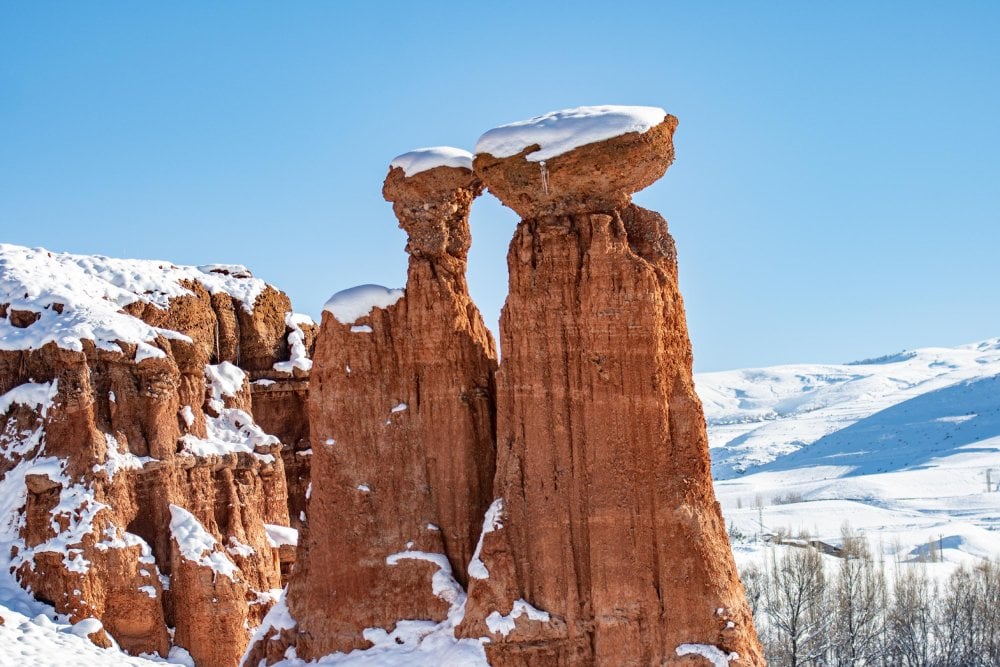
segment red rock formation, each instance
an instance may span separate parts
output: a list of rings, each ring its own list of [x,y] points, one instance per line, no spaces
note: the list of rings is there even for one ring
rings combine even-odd
[[[711,482],[705,422],[692,380],[692,356],[678,284],[674,245],[662,216],[629,203],[630,195],[661,177],[673,159],[674,116],[662,116],[652,127],[579,144],[540,163],[531,154],[547,147],[529,139],[521,149],[498,156],[479,152],[474,169],[492,193],[523,216],[509,249],[510,290],[500,323],[503,358],[497,375],[498,455],[494,502],[472,567],[467,612],[459,634],[469,637],[489,636],[486,652],[492,666],[711,664],[707,656],[739,653],[739,666],[764,664]]]
[[[163,264],[60,255],[0,245],[0,313],[29,312],[32,318],[0,318],[0,496],[25,498],[18,517],[0,517],[0,526],[12,518],[17,532],[0,537],[14,545],[11,567],[22,584],[74,622],[95,617],[126,652],[166,654],[170,644],[169,627],[175,628],[174,642],[188,649],[199,665],[236,665],[249,638],[248,628],[259,624],[281,586],[279,551],[268,537],[266,524],[288,525],[288,502],[279,440],[258,428],[250,414],[250,392],[244,369],[264,372],[289,356],[286,315],[291,310],[287,297],[236,267],[177,267]],[[171,524],[172,506],[186,512],[212,542],[210,548],[182,550]],[[232,576],[222,577],[205,562],[232,569]],[[99,643],[107,640],[102,632],[90,634]]]
[[[262,642],[248,657],[247,664],[278,656],[292,642],[300,657],[309,658],[371,645],[361,632],[368,627],[392,630],[401,619],[443,620],[462,593],[448,575],[461,579],[476,542],[483,512],[490,501],[494,463],[493,376],[496,365],[493,341],[468,293],[464,272],[470,242],[468,208],[482,188],[467,167],[438,166],[414,173],[397,166],[390,169],[383,191],[408,235],[409,270],[405,292],[365,285],[336,295],[326,307],[317,343],[309,397],[314,480],[306,528],[302,534],[298,562],[288,589],[287,604],[298,628],[284,630],[277,642]]]

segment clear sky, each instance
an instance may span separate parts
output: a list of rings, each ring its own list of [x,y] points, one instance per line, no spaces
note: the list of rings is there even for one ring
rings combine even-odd
[[[711,2],[524,2],[65,3],[0,0],[0,241],[75,252],[168,259],[178,263],[240,262],[290,294],[298,310],[317,316],[328,295],[357,283],[403,284],[406,240],[379,191],[391,158],[414,147],[443,144],[471,148],[479,134],[496,125],[587,103],[660,105],[680,118],[675,166],[635,201],[666,216],[677,241],[697,371],[804,361],[844,361],[921,346],[961,344],[1000,334],[1000,2]],[[474,204],[470,284],[487,320],[494,326],[506,292],[506,248],[518,219],[486,194]]]

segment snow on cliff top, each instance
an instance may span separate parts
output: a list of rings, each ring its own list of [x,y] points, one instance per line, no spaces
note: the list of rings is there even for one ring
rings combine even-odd
[[[401,168],[404,172],[405,176],[410,177],[424,171],[441,166],[472,169],[473,155],[466,150],[445,146],[420,148],[395,157],[390,164],[390,169],[396,167]]]
[[[663,109],[655,107],[605,105],[582,107],[551,112],[528,120],[508,124],[489,130],[478,139],[475,149],[476,154],[486,153],[498,158],[510,157],[535,144],[539,145],[541,149],[528,155],[526,160],[537,162],[557,156],[579,147],[633,132],[644,133],[664,120],[666,113]]]
[[[335,293],[324,305],[324,311],[330,312],[341,324],[354,324],[357,320],[370,314],[374,308],[389,308],[405,295],[404,289],[392,289],[373,284],[364,284]]]
[[[50,252],[42,248],[30,248],[0,243],[0,304],[9,304],[9,310],[30,311],[38,313],[38,320],[24,328],[14,327],[9,318],[0,318],[0,349],[34,349],[53,341],[63,349],[82,350],[81,340],[94,340],[102,349],[119,350],[114,341],[133,343],[150,342],[158,335],[176,337],[181,335],[153,327],[121,311],[123,307],[136,302],[143,302],[167,309],[170,299],[192,293],[180,282],[197,281],[213,294],[225,293],[241,302],[245,310],[251,313],[255,302],[267,283],[253,277],[245,267],[237,265],[178,266],[165,261],[149,260],[128,260]]]

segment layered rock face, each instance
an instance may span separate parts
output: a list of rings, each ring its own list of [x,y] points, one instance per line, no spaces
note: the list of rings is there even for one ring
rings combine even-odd
[[[76,256],[0,244],[0,514],[0,547],[11,550],[10,567],[22,585],[74,621],[96,617],[104,628],[89,635],[96,643],[109,644],[108,634],[127,652],[166,654],[172,643],[187,650],[199,665],[237,665],[253,627],[259,624],[281,588],[280,553],[290,533],[281,441],[259,428],[251,414],[250,376],[255,373],[291,373],[274,367],[293,360],[294,329],[285,323],[291,310],[287,297],[237,266],[179,267],[163,263]]]
[[[392,632],[400,619],[444,621],[465,599],[460,585],[479,533],[483,513],[491,500],[494,468],[494,343],[468,293],[464,271],[470,242],[468,208],[482,188],[468,166],[449,166],[433,159],[426,169],[401,156],[390,170],[383,189],[408,237],[409,268],[405,291],[364,285],[335,295],[326,306],[316,346],[309,400],[313,481],[307,523],[302,534],[298,562],[287,592],[287,607],[297,627],[283,629],[280,641],[263,642],[248,656],[247,664],[280,657],[288,644],[295,644],[298,656],[308,658],[370,646],[371,627]]]
[[[467,637],[488,636],[487,657],[496,666],[724,664],[738,654],[740,666],[764,664],[711,482],[705,422],[692,380],[692,356],[678,284],[674,244],[662,216],[629,203],[631,194],[660,178],[672,161],[676,118],[644,109],[626,119],[639,127],[624,133],[597,108],[578,131],[572,119],[554,117],[532,129],[530,123],[480,139],[474,168],[491,192],[522,216],[509,250],[510,291],[499,323],[503,358],[497,376],[497,468],[493,503],[470,572],[467,611],[458,633]],[[553,148],[546,140],[551,129],[552,140],[578,137],[578,144]],[[609,121],[608,137],[600,135],[603,121]]]

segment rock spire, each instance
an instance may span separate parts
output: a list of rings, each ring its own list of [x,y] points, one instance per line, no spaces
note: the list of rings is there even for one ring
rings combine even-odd
[[[492,338],[469,295],[465,275],[470,239],[468,216],[472,201],[483,189],[471,170],[471,155],[449,148],[415,150],[394,160],[382,188],[408,238],[409,265],[405,290],[392,290],[368,284],[338,293],[326,305],[318,337],[309,399],[313,485],[296,569],[287,592],[287,606],[296,627],[282,630],[280,641],[260,642],[248,661],[278,657],[293,643],[300,657],[310,658],[372,645],[364,630],[379,627],[391,633],[401,619],[445,621],[464,601],[465,570],[477,541],[484,511],[491,501],[495,457],[494,376],[496,357]]]
[[[498,455],[493,504],[472,566],[466,615],[459,631],[465,637],[488,636],[487,657],[496,666],[548,666],[709,664],[706,655],[739,656],[741,666],[764,664],[711,481],[705,422],[692,380],[692,356],[678,281],[674,243],[661,216],[630,203],[630,195],[659,179],[673,160],[674,117],[645,107],[594,107],[556,113],[489,132],[478,143],[474,169],[491,193],[522,216],[507,254],[511,288],[500,321],[502,360],[497,375]]]

